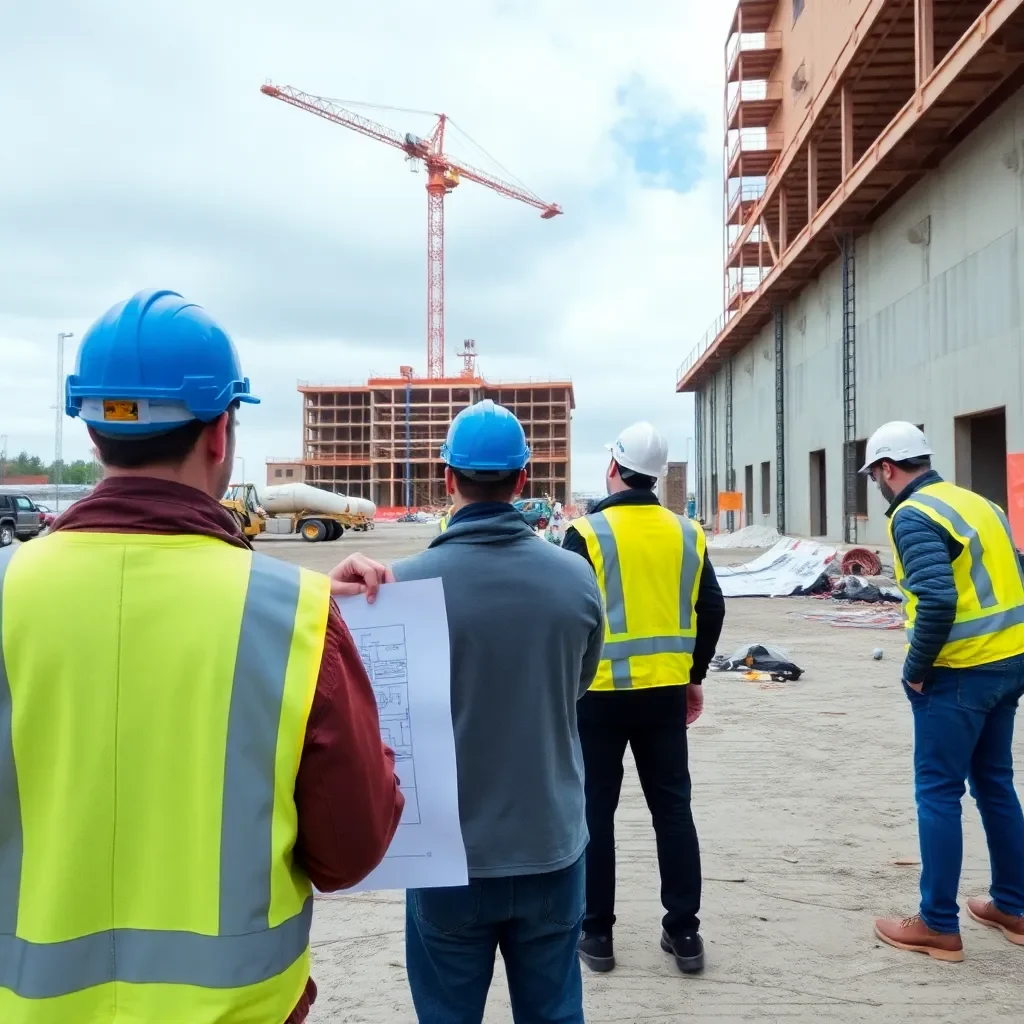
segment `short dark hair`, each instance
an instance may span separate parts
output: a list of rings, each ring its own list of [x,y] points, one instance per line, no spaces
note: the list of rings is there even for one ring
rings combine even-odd
[[[883,460],[881,461],[891,461],[894,466],[905,472],[911,472],[922,468],[927,469],[931,468],[931,456],[919,456],[899,461]]]
[[[642,490],[653,490],[657,482],[656,478],[629,469],[616,462],[619,475],[623,482],[630,488]]]
[[[104,465],[122,469],[139,469],[149,466],[179,466],[192,454],[204,430],[216,421],[204,422],[197,419],[163,433],[145,438],[117,437],[103,435],[93,429],[91,434]],[[235,412],[239,403],[233,403],[229,409],[230,416],[229,429],[233,429],[235,424]]]
[[[458,484],[459,493],[470,502],[511,502],[515,494],[520,470],[484,479],[479,477],[470,477],[453,468],[452,471]]]

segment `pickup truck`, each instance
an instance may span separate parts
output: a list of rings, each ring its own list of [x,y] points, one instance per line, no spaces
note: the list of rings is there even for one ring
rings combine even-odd
[[[0,548],[12,544],[15,538],[24,541],[36,537],[45,528],[42,514],[31,500],[25,495],[6,493],[0,493]]]

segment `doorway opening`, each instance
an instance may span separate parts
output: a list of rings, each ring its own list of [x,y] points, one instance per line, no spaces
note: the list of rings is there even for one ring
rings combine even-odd
[[[754,468],[752,464],[745,467],[745,525],[750,525],[753,519],[754,497]]]
[[[1006,509],[1007,505],[1007,455],[1005,407],[955,418],[954,422],[955,478],[957,484],[972,490]]]
[[[827,536],[827,498],[826,475],[826,453],[824,449],[810,452],[809,459],[810,506],[810,536]]]

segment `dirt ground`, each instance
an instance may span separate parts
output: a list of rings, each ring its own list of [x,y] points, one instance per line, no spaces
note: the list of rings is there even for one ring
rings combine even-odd
[[[629,764],[617,820],[618,876],[617,970],[603,977],[584,972],[586,1018],[593,1024],[693,1021],[827,1022],[1021,1022],[1024,952],[963,916],[966,962],[954,966],[883,947],[871,934],[875,915],[908,915],[916,910],[918,867],[896,867],[896,859],[918,857],[912,786],[910,712],[900,686],[901,632],[836,627],[802,618],[823,602],[799,599],[731,599],[720,651],[759,639],[781,645],[806,672],[796,684],[760,684],[713,673],[706,685],[706,712],[690,732],[694,812],[701,840],[704,883],[702,926],[709,963],[703,976],[684,978],[658,947],[660,903],[654,836],[635,774]],[[321,991],[310,1024],[415,1022],[403,972],[403,895],[382,893],[319,899],[314,922],[314,976]],[[332,544],[309,545],[289,538],[260,541],[259,550],[323,570],[356,548],[386,560],[420,549],[437,528],[392,525]],[[986,892],[989,883],[987,858],[978,813],[966,797],[963,897]],[[499,958],[486,1021],[492,1024],[511,1020]],[[739,562],[751,553],[721,552],[713,560]],[[875,646],[885,651],[881,662],[870,658]]]

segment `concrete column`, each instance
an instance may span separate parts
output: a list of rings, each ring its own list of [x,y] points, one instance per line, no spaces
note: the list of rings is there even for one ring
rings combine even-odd
[[[915,28],[916,82],[918,89],[934,70],[934,31],[933,0],[914,0]]]
[[[844,84],[841,88],[840,98],[841,104],[841,171],[844,180],[853,168],[853,119],[854,115],[852,93],[850,85]]]
[[[810,140],[808,144],[808,221],[812,219],[818,208],[818,153],[816,141]]]
[[[779,206],[779,253],[780,257],[785,251],[788,245],[788,202],[787,193],[784,187],[780,187],[778,204]]]

